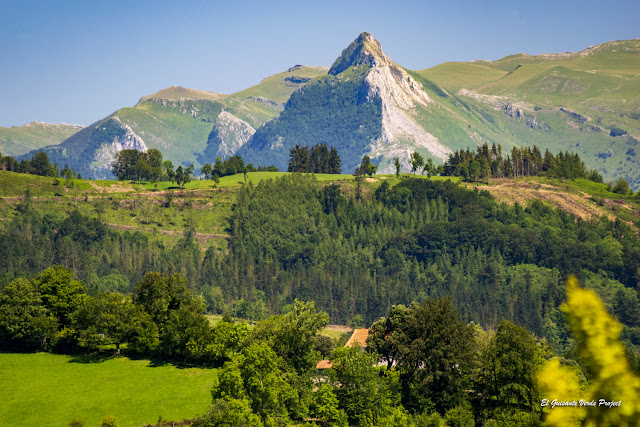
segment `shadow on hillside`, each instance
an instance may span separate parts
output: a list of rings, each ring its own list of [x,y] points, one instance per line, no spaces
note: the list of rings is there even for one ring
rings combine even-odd
[[[71,363],[80,363],[84,364],[95,363],[101,363],[114,358],[119,357],[112,352],[95,352],[93,353],[84,353],[76,354],[71,357],[68,362]]]
[[[147,356],[134,353],[128,353],[124,350],[121,354],[117,354],[113,351],[97,351],[99,352],[85,353],[81,353],[71,354],[68,363],[78,363],[83,364],[102,363],[112,359],[123,357],[131,360],[142,361],[147,361],[150,363],[146,366],[153,368],[171,365],[179,369],[192,368],[204,368],[202,369],[221,367],[216,364],[208,364],[188,363],[183,361],[159,358],[150,358],[147,354]]]
[[[194,368],[200,368],[204,369],[220,367],[216,364],[209,365],[198,363],[190,363],[182,361],[169,359],[165,359],[156,357],[150,358],[149,356],[134,354],[124,354],[124,356],[132,360],[145,360],[150,362],[147,366],[152,368],[166,366],[170,365],[175,367],[179,369]]]

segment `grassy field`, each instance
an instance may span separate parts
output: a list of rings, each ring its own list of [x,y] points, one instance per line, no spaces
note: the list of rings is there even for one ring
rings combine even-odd
[[[216,370],[195,368],[181,369],[171,365],[153,367],[148,360],[132,360],[125,358],[113,358],[100,363],[74,363],[69,356],[41,353],[37,354],[0,354],[0,387],[2,398],[0,402],[0,423],[3,427],[14,426],[65,426],[73,419],[83,420],[86,426],[96,426],[104,415],[114,415],[122,426],[140,426],[144,423],[155,423],[161,415],[163,419],[176,421],[194,417],[205,412],[211,400],[210,390],[216,374]]]

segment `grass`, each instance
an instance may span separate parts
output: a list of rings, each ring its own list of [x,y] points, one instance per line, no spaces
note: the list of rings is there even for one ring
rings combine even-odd
[[[324,329],[320,330],[319,334],[330,338],[339,340],[342,339],[345,335],[349,336],[352,334],[349,332],[342,332],[337,330],[329,329]],[[221,321],[223,316],[218,314],[206,314],[205,316],[208,320],[210,325],[214,326]],[[238,322],[245,323],[250,330],[255,327],[256,323],[245,319],[233,318],[234,322]]]
[[[125,358],[114,358],[98,363],[74,363],[70,356],[41,353],[37,354],[0,354],[0,388],[2,395],[0,402],[0,424],[7,426],[13,425],[28,426],[65,426],[73,419],[82,419],[88,427],[97,425],[103,416],[114,415],[122,426],[136,426],[157,422],[159,417],[175,421],[194,417],[205,412],[211,400],[210,391],[217,371],[209,369],[193,368],[181,369],[169,364],[153,367],[148,360],[132,360]]]
[[[640,169],[635,147],[638,141],[621,137],[609,137],[611,127],[619,127],[637,138],[640,134],[637,116],[639,104],[637,94],[640,89],[640,79],[637,71],[640,67],[640,40],[628,40],[601,44],[588,55],[575,54],[548,56],[513,55],[494,61],[477,61],[472,63],[452,62],[416,72],[455,94],[462,87],[484,94],[506,96],[508,102],[526,101],[530,105],[524,109],[527,119],[513,119],[505,115],[501,108],[475,102],[466,96],[458,97],[482,115],[481,123],[458,108],[450,108],[449,113],[468,123],[467,132],[477,140],[499,143],[506,149],[510,149],[514,143],[523,146],[537,145],[556,153],[561,150],[578,153],[589,167],[599,169],[606,181],[615,181],[620,178],[626,178],[635,190],[640,188]],[[457,149],[456,143],[474,147],[475,143],[468,144],[468,139],[457,134],[453,141],[446,135],[452,135],[455,127],[448,126],[445,119],[435,120],[438,115],[430,115],[429,130],[452,149]],[[559,105],[591,118],[586,124],[574,122],[569,116],[558,111]],[[525,123],[533,116],[540,127],[529,128]]]
[[[448,62],[428,69],[417,71],[418,74],[424,77],[437,82],[442,86],[455,92],[463,88],[472,90],[483,85],[502,78],[507,72],[499,70],[483,65],[467,63],[453,62]]]
[[[205,316],[208,320],[210,325],[213,326],[217,325],[218,323],[222,321],[223,316],[218,314],[206,314]],[[234,318],[231,319],[236,323],[242,323],[246,324],[249,330],[253,329],[257,323],[246,319]]]
[[[81,129],[72,125],[65,125],[61,124],[57,125],[40,123],[32,123],[27,125],[18,127],[16,126],[8,128],[0,127],[0,154],[5,155],[18,156],[26,153],[32,150],[42,148],[49,145],[58,144],[70,136],[78,132]]]
[[[289,97],[295,90],[304,84],[294,83],[284,80],[289,77],[296,76],[310,78],[315,78],[327,74],[328,69],[313,67],[303,66],[291,72],[287,71],[267,77],[258,84],[249,88],[233,94],[231,97],[243,100],[250,96],[260,96],[282,103],[286,102]]]
[[[350,336],[352,332],[344,332],[336,330],[323,329],[318,333],[321,335],[328,337],[332,339],[338,340],[342,339],[345,335]]]

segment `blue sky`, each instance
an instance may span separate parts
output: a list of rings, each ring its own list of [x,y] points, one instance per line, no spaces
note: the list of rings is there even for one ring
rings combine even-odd
[[[369,31],[380,41],[386,54],[409,69],[423,69],[448,61],[491,60],[519,52],[533,54],[582,50],[588,46],[608,41],[640,37],[640,2],[636,0],[582,1],[406,1],[394,4],[388,1],[207,1],[144,2],[96,1],[73,2],[57,1],[0,0],[0,127],[23,125],[32,121],[63,122],[87,125],[123,107],[135,105],[140,97],[172,85],[177,85],[222,93],[232,93],[256,84],[265,77],[283,71],[294,64],[329,65],[361,31]]]

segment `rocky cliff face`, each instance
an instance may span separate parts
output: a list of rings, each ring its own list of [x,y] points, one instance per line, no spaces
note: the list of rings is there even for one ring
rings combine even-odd
[[[409,155],[415,151],[436,159],[445,160],[451,151],[432,134],[423,118],[427,114],[438,107],[420,83],[408,72],[385,55],[380,44],[371,34],[363,32],[338,57],[325,77],[312,82],[292,95],[280,116],[260,129],[240,154],[255,162],[266,156],[280,168],[285,167],[289,149],[297,144],[310,145],[317,143],[327,143],[337,148],[343,161],[343,169],[350,172],[358,165],[365,154],[375,159],[381,172],[393,172],[393,158],[398,157],[405,166],[409,168]]]
[[[111,141],[105,141],[96,157],[96,160],[104,160],[110,163],[115,156],[115,154],[125,149],[146,152],[148,148],[143,140],[137,135],[133,131],[129,126],[121,122],[118,117],[115,116],[110,119],[115,122],[123,131],[115,135]]]
[[[256,130],[246,122],[223,110],[219,115],[211,132],[208,139],[208,145],[203,158],[204,162],[212,162],[219,156],[224,159],[232,156],[252,137]]]
[[[111,163],[115,158],[116,154],[121,151],[126,149],[146,152],[148,148],[144,141],[137,135],[134,132],[131,127],[121,121],[117,116],[113,116],[104,124],[97,126],[96,131],[106,131],[109,126],[121,129],[119,132],[114,132],[111,140],[105,140],[97,150],[91,168],[96,176],[103,178],[111,178]]]
[[[410,154],[417,149],[425,150],[434,157],[445,161],[451,151],[444,145],[420,123],[418,109],[427,107],[433,102],[420,83],[415,80],[410,74],[384,54],[381,45],[370,33],[364,32],[345,49],[331,67],[329,74],[337,75],[351,67],[367,67],[364,91],[367,101],[379,96],[382,103],[382,133],[379,138],[372,142],[369,148],[371,157],[382,157],[390,161],[393,157],[398,157],[408,167]],[[392,172],[391,164],[382,167],[381,172]]]

